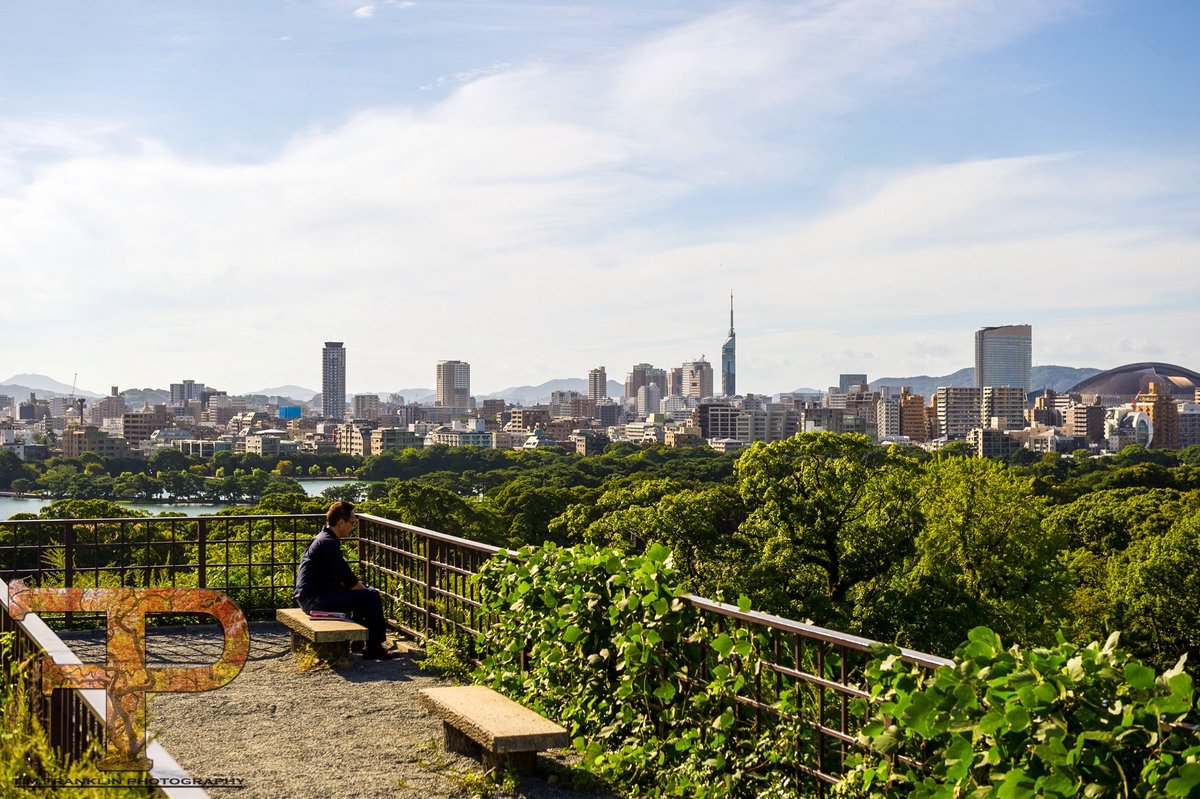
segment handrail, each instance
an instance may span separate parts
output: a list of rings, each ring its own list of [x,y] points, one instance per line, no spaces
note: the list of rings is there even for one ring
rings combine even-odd
[[[691,594],[685,599],[695,607],[737,620],[751,623],[786,633],[798,635],[854,650],[866,652],[882,644],[874,640],[757,611],[742,611],[738,607]],[[901,659],[913,664],[932,669],[944,666],[955,666],[952,660],[900,647]]]

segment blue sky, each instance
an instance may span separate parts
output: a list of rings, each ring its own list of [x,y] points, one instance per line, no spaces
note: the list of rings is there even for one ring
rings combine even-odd
[[[943,374],[971,363],[973,330],[986,324],[1033,323],[1035,363],[1103,367],[1156,359],[1200,369],[1200,58],[1194,45],[1200,5],[1192,2],[1092,2],[825,0],[801,3],[204,2],[114,2],[9,2],[0,7],[0,267],[9,309],[0,319],[0,373],[41,372],[88,388],[160,386],[188,377],[237,392],[290,382],[319,388],[319,350],[326,339],[346,341],[352,392],[430,385],[437,359],[468,360],[476,393],[573,375],[603,363],[616,380],[636,361],[668,366],[702,355],[718,360],[731,288],[737,294],[740,390],[768,392],[836,383],[837,373]]]

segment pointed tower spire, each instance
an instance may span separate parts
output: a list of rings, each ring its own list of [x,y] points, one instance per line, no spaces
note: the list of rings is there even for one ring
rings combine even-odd
[[[736,395],[736,341],[733,320],[733,294],[731,290],[730,299],[730,326],[727,340],[722,347],[721,369],[722,383],[722,394],[728,398]]]

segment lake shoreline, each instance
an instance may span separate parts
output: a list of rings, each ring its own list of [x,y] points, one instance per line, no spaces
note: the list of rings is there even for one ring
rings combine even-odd
[[[123,507],[154,514],[173,510],[181,512],[188,516],[210,515],[229,508],[246,508],[253,507],[255,503],[211,503],[175,501],[163,499],[147,502],[115,502]],[[6,520],[16,513],[36,513],[55,500],[42,496],[6,491],[0,491],[0,521]],[[356,482],[356,478],[334,477],[298,479],[309,497],[319,497],[324,489],[337,485]]]

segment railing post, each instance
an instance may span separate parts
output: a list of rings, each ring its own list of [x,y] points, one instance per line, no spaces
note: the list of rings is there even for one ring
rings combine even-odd
[[[433,548],[434,542],[429,538],[425,538],[425,562],[424,566],[425,574],[425,594],[424,598],[425,620],[425,631],[428,636],[433,634],[433,610],[432,606],[433,592]]]
[[[73,524],[69,523],[64,526],[64,588],[73,588],[75,536],[75,529]],[[69,611],[65,613],[65,625],[69,630],[73,625],[73,613]]]
[[[198,587],[203,589],[207,587],[206,553],[207,539],[207,520],[201,516],[198,520]]]

